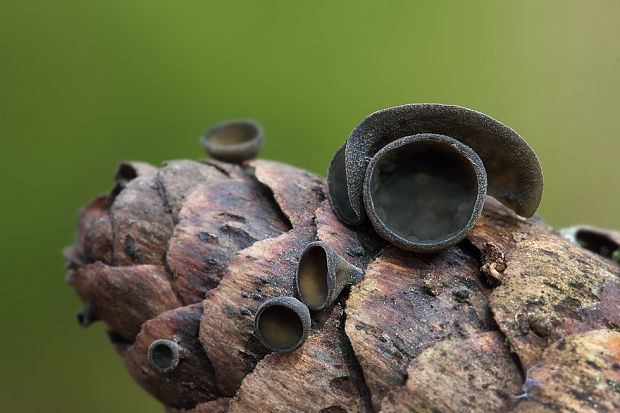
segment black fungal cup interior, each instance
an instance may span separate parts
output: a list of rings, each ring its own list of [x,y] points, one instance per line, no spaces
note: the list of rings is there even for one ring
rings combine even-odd
[[[161,339],[153,342],[149,348],[149,359],[152,365],[158,370],[162,372],[167,372],[175,368],[179,362],[179,353],[177,344],[169,340]]]
[[[446,139],[410,139],[399,144],[398,140],[377,153],[371,162],[369,180],[370,199],[365,199],[369,204],[366,209],[374,223],[383,228],[378,232],[389,232],[414,245],[441,245],[461,236],[463,232],[471,229],[471,221],[475,222],[480,214],[475,213],[476,208],[480,208],[486,192],[480,194],[477,172],[471,160],[464,156],[461,148],[446,142],[447,137],[442,137]]]
[[[328,262],[325,250],[321,247],[317,245],[307,249],[302,256],[299,263],[297,278],[297,284],[298,292],[304,303],[311,309],[322,308],[329,296],[328,273]]]
[[[260,318],[258,322],[258,328],[262,338],[271,348],[278,350],[285,350],[295,347],[302,340],[304,333],[303,328],[303,324],[297,313],[292,309],[282,305],[274,305],[267,308],[260,314]]]

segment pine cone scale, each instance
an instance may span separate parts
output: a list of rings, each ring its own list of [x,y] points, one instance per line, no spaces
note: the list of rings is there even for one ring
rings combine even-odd
[[[97,263],[84,266],[74,271],[72,276],[75,289],[83,302],[88,303],[92,312],[105,322],[113,330],[119,334],[127,341],[133,341],[138,333],[143,323],[165,311],[174,309],[182,305],[172,288],[167,271],[163,266],[149,265],[140,265],[121,267],[109,266],[97,261]]]
[[[173,282],[176,290],[186,303],[200,302],[207,291],[217,287],[230,259],[236,252],[249,246],[258,240],[275,237],[288,230],[286,224],[281,220],[273,206],[272,201],[262,194],[258,185],[235,180],[229,180],[201,186],[188,196],[179,214],[179,222],[175,228],[169,243],[167,258],[168,264],[175,277]]]
[[[490,197],[469,239],[440,253],[420,256],[387,245],[368,225],[346,226],[335,216],[326,197],[324,180],[310,173],[271,161],[252,161],[243,166],[210,161],[172,161],[159,169],[140,163],[121,163],[113,191],[94,200],[80,214],[76,245],[65,250],[75,290],[93,314],[108,324],[110,340],[137,382],[174,412],[241,411],[315,410],[327,412],[418,409],[454,410],[466,404],[472,410],[506,411],[516,406],[543,406],[551,400],[566,409],[583,410],[587,405],[578,392],[588,393],[588,383],[570,383],[570,371],[593,375],[589,365],[573,365],[558,344],[572,342],[589,355],[594,340],[605,341],[600,348],[615,348],[614,328],[620,325],[620,268],[616,263],[570,243],[537,218],[523,220]],[[365,280],[343,292],[335,304],[313,315],[312,331],[305,345],[291,354],[268,354],[254,333],[254,316],[260,304],[271,297],[295,295],[294,276],[300,256],[309,241],[323,240],[348,261],[365,270]],[[169,371],[160,371],[149,359],[149,347],[158,340],[168,340],[181,348],[178,365]],[[561,371],[566,397],[553,392],[546,375],[554,362]],[[526,381],[527,404],[520,399],[523,370],[546,386],[530,392]],[[592,392],[608,409],[615,407],[610,385]],[[605,366],[604,377],[615,381],[613,363],[604,357],[593,361]]]
[[[113,230],[113,265],[120,266],[139,264],[147,264],[164,265],[168,239],[169,239],[174,225],[171,214],[167,211],[158,190],[155,172],[134,178],[126,186],[116,197],[110,208]]]
[[[478,262],[456,247],[432,255],[416,255],[407,253],[390,246],[385,248],[367,267],[364,281],[352,287],[346,306],[346,331],[361,365],[372,396],[373,405],[378,411],[382,400],[391,389],[404,385],[408,363],[425,349],[440,341],[494,330],[486,297],[487,291],[478,278]]]
[[[234,396],[243,379],[267,352],[254,335],[254,315],[261,303],[270,298],[283,295],[295,295],[294,283],[291,275],[295,271],[297,261],[305,245],[315,239],[315,232],[311,227],[290,231],[278,237],[259,241],[236,254],[231,260],[227,270],[217,288],[209,292],[203,302],[204,312],[200,328],[200,339],[215,368],[222,394],[228,396]]]

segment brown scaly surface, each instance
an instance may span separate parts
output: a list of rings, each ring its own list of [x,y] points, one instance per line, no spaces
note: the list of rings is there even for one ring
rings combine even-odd
[[[255,161],[239,166],[217,161],[171,161],[159,169],[143,163],[121,163],[112,192],[96,198],[80,212],[75,245],[65,250],[70,272],[68,279],[92,314],[107,323],[111,342],[134,379],[172,412],[279,412],[302,411],[328,412],[487,411],[611,411],[620,409],[620,265],[569,242],[535,217],[525,221],[489,197],[480,220],[466,241],[437,254],[417,255],[389,246],[366,226],[351,228],[338,221],[325,198],[324,179],[299,169],[275,162]],[[294,295],[293,276],[304,245],[317,239],[329,243],[339,254],[365,271],[365,279],[344,293],[336,303],[313,316],[312,331],[304,346],[289,354],[268,353],[253,333],[253,317],[260,303],[278,295]],[[176,369],[163,374],[150,365],[147,354],[150,343],[157,339],[174,340],[183,350]],[[612,243],[620,239],[618,233],[610,232]]]

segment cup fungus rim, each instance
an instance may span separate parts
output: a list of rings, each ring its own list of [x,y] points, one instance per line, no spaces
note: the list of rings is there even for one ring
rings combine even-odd
[[[415,252],[430,253],[444,249],[456,244],[465,238],[471,231],[481,215],[487,192],[487,177],[483,162],[473,149],[455,139],[444,135],[427,133],[415,134],[417,135],[406,136],[391,142],[380,149],[371,159],[366,170],[363,187],[363,199],[366,212],[375,230],[385,239],[402,249]],[[377,216],[370,189],[372,176],[375,167],[382,157],[388,153],[404,146],[424,142],[438,142],[452,147],[454,153],[467,161],[467,165],[472,168],[476,181],[476,198],[471,215],[466,225],[450,237],[433,242],[417,242],[406,239],[391,229]]]
[[[256,335],[264,346],[272,351],[281,352],[291,352],[301,347],[308,337],[311,325],[311,320],[308,307],[302,302],[296,298],[291,296],[280,296],[269,299],[261,304],[256,313],[254,321],[254,330]],[[298,317],[302,326],[302,335],[298,341],[294,344],[285,348],[282,348],[274,346],[264,338],[259,328],[259,322],[264,311],[274,306],[280,306],[288,309],[294,312]]]
[[[200,141],[202,145],[209,155],[216,159],[242,161],[254,158],[258,153],[262,147],[264,141],[265,135],[263,127],[256,121],[252,119],[232,119],[213,125],[201,136]],[[219,144],[212,141],[214,133],[235,126],[251,126],[254,130],[254,135],[250,138],[239,143],[229,144]]]
[[[163,373],[169,372],[175,369],[178,365],[180,360],[180,356],[179,345],[175,342],[171,340],[167,339],[156,339],[149,345],[148,354],[148,358],[152,366],[157,370]],[[172,351],[172,362],[169,366],[165,367],[160,366],[155,363],[154,360],[153,354],[156,348],[161,345],[165,346]]]

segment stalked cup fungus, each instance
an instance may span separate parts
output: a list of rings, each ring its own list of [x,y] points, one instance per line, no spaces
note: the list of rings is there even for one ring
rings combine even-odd
[[[206,151],[209,155],[217,160],[234,163],[240,163],[247,160],[255,158],[262,147],[264,142],[264,132],[260,124],[252,120],[233,120],[218,124],[210,128],[201,138],[201,142]]]
[[[173,341],[165,339],[159,339],[152,342],[148,350],[148,358],[151,365],[157,370],[164,373],[174,370],[179,363],[180,357],[179,345]]]
[[[305,341],[309,333],[311,322],[310,314],[307,306],[295,298],[286,296],[281,296],[270,299],[263,303],[257,311],[255,318],[255,332],[263,344],[271,350],[281,352],[288,352],[293,351],[300,347]]]
[[[540,164],[534,152],[514,130],[486,115],[463,107],[437,104],[411,104],[385,109],[371,114],[355,128],[345,143],[333,157],[328,170],[328,188],[331,205],[340,219],[349,224],[360,224],[367,214],[375,229],[381,236],[400,248],[417,252],[434,252],[456,244],[471,231],[481,213],[486,193],[491,195],[523,217],[532,217],[540,203],[543,190],[543,178]]]
[[[357,267],[349,263],[337,253],[333,249],[329,244],[321,241],[311,242],[305,249],[298,264],[295,282],[297,293],[303,303],[307,305],[310,310],[320,311],[336,299],[344,287],[357,283],[363,279],[363,271]]]

